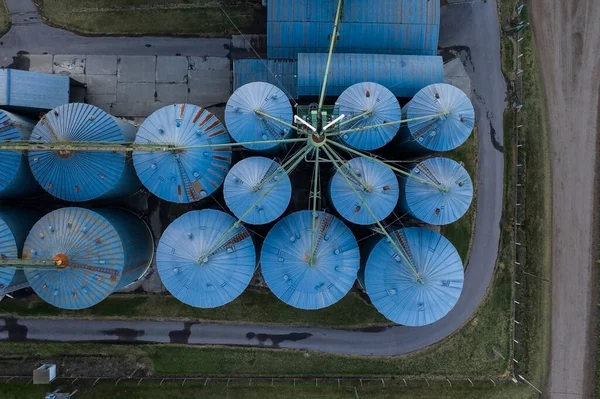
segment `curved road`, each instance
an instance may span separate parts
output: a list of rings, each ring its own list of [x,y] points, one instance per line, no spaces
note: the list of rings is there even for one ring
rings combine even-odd
[[[228,324],[216,324],[173,322],[134,322],[118,321],[7,319],[0,322],[0,340],[43,340],[66,341],[142,342],[238,345],[262,345],[360,355],[399,355],[420,349],[440,341],[458,330],[473,314],[484,297],[492,278],[498,251],[503,188],[503,156],[502,121],[506,88],[500,65],[500,31],[495,0],[442,7],[440,44],[445,50],[458,52],[472,80],[475,107],[479,130],[479,166],[476,229],[470,261],[466,273],[464,290],[456,306],[446,317],[431,325],[417,328],[398,326],[365,331],[355,331]],[[202,55],[219,47],[224,40],[218,39],[127,38],[85,38],[39,24],[16,26],[2,38],[5,47],[0,47],[0,55],[13,56],[20,50],[35,53],[108,54],[139,54],[141,43],[153,43],[148,50],[151,54],[167,54]],[[54,41],[37,42],[38,36],[27,29],[50,31]],[[12,13],[23,0],[9,0],[8,4]],[[36,37],[36,45],[29,38]],[[111,47],[116,40],[119,46]]]

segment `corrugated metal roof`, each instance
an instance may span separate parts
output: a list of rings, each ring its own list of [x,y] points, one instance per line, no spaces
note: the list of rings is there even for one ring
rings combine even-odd
[[[392,92],[382,85],[371,82],[363,82],[352,85],[343,92],[338,99],[339,113],[345,115],[345,121],[371,110],[371,113],[353,122],[346,124],[342,123],[341,130],[360,128],[401,120],[402,112],[398,101]],[[400,125],[396,126],[384,126],[340,135],[339,139],[349,146],[362,150],[373,150],[382,147],[393,139]]]
[[[414,179],[405,177],[401,177],[402,204],[405,211],[409,213],[414,217],[426,223],[434,225],[443,225],[455,222],[463,216],[470,206],[473,199],[473,184],[468,172],[457,162],[448,158],[436,157],[419,162],[409,171],[416,176],[443,187],[444,191]]]
[[[364,225],[370,225],[382,220],[391,214],[397,204],[399,193],[398,181],[393,171],[389,167],[361,157],[352,159],[343,167],[345,178],[339,171],[334,174],[329,187],[332,204],[342,217],[353,223]],[[368,207],[375,216],[376,221],[366,208]],[[348,184],[348,180],[352,183],[352,187]],[[356,195],[356,191],[360,194],[360,198]]]
[[[37,192],[41,190],[30,170],[29,163],[25,154],[17,151],[0,151],[0,197],[4,198],[11,197],[24,197]],[[28,141],[30,137],[31,132],[35,125],[34,121],[16,115],[0,109],[0,141]]]
[[[46,110],[54,108],[69,102],[70,90],[70,81],[68,76],[48,74],[33,72],[10,69],[0,69],[0,106],[6,106],[31,110]]]
[[[378,242],[368,256],[364,273],[366,290],[374,306],[386,317],[393,322],[407,326],[423,326],[433,323],[446,315],[454,306],[458,300],[462,291],[464,279],[463,265],[457,251],[447,239],[438,233],[428,229],[412,227],[396,230],[392,235],[403,248],[406,255],[423,279],[423,283],[418,282],[412,270],[396,252],[393,246],[384,237]]]
[[[353,0],[344,2],[338,38],[335,51],[341,53],[416,54],[423,55],[435,55],[438,51],[440,2],[425,0],[379,0],[375,8],[371,0]],[[311,53],[327,51],[333,29],[337,2],[333,0],[322,1],[317,4],[310,0],[299,0],[287,1],[269,1],[267,32],[267,52],[269,58],[296,58],[299,53]]]
[[[165,231],[158,245],[156,262],[159,275],[166,288],[179,300],[191,306],[203,308],[214,308],[230,302],[239,296],[249,284],[256,267],[256,251],[249,231],[240,225],[225,235],[237,220],[231,216],[218,210],[206,209],[199,211],[191,211],[176,219]]]
[[[287,60],[281,60],[241,59],[235,59],[233,65],[233,86],[234,90],[239,88],[246,84],[253,82],[267,82],[276,86],[284,91],[289,98],[297,98],[297,61]]]
[[[21,209],[0,208],[0,257],[10,259],[17,259],[21,257],[24,243],[28,233],[33,225],[39,217],[38,212]],[[19,289],[28,287],[29,285],[22,270],[16,270],[15,268],[2,266],[0,269],[0,296],[1,296]]]
[[[36,259],[64,259],[67,266],[60,270],[52,269],[40,270],[28,269],[24,272],[34,291],[45,301],[54,306],[65,309],[83,309],[97,304],[113,292],[130,284],[142,276],[149,266],[153,255],[153,241],[148,227],[132,213],[115,209],[102,209],[90,210],[76,207],[57,209],[43,217],[33,227],[25,242],[23,253],[25,257]]]
[[[448,151],[458,147],[465,142],[472,132],[475,121],[474,109],[472,103],[463,91],[449,84],[440,83],[430,85],[421,89],[403,109],[403,114],[409,119],[444,113],[448,115],[441,115],[431,119],[423,119],[407,122],[406,126],[402,128],[402,132],[409,144],[413,144],[430,151]]]
[[[125,153],[105,151],[75,151],[29,150],[29,163],[34,176],[42,187],[51,194],[63,200],[76,202],[126,196],[141,187],[131,163],[127,162]],[[89,104],[73,103],[60,106],[47,113],[34,128],[30,140],[35,143],[48,143],[73,141],[82,142],[122,143],[133,140],[136,129],[132,124],[116,119],[99,108]]]
[[[262,157],[250,157],[242,160],[232,167],[225,180],[224,187],[224,198],[227,205],[237,218],[241,218],[244,222],[252,224],[264,224],[269,223],[280,217],[287,208],[291,198],[292,189],[290,180],[288,175],[280,169],[281,165],[273,160]]]
[[[224,126],[212,113],[200,107],[189,104],[173,104],[157,110],[146,119],[140,127],[135,143],[156,143],[174,145],[178,147],[188,147],[184,152],[149,152],[137,151],[133,153],[133,161],[139,178],[147,189],[160,198],[170,202],[187,203],[198,201],[210,195],[221,186],[231,163],[231,147],[226,146],[231,141]],[[194,148],[194,146],[223,144],[223,147]]]
[[[424,87],[433,83],[443,82],[443,58],[436,56],[367,54],[343,54],[333,53],[327,89],[327,96],[339,95],[346,89],[354,84],[366,81],[378,83],[389,89],[398,97],[411,97]],[[327,60],[327,54],[298,54],[298,95],[315,96],[320,94],[321,87]]]
[[[281,300],[291,306],[302,309],[320,309],[336,303],[351,289],[355,281],[359,267],[360,256],[357,242],[349,228],[337,218],[324,212],[319,212],[317,221],[318,226],[313,247],[311,230],[312,224],[312,211],[300,211],[288,215],[277,223],[268,234],[264,242],[261,254],[261,267],[265,281],[273,293]],[[313,263],[308,263],[311,256],[311,248],[316,248],[312,257]]]
[[[288,98],[282,90],[271,84],[263,82],[253,82],[236,89],[228,101],[225,110],[225,120],[228,131],[234,140],[238,142],[272,141],[289,137],[292,132],[290,128],[278,122],[255,113],[259,111],[281,120],[288,124],[292,125],[293,113],[292,108]],[[257,144],[243,146],[253,150],[266,150],[278,147],[277,143]]]

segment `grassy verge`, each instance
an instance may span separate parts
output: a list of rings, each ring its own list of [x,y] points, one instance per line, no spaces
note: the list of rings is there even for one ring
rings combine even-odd
[[[4,0],[0,0],[0,36],[2,36],[6,33],[7,33],[11,26],[11,18],[6,5],[6,1]]]
[[[210,37],[224,37],[237,33],[236,25],[244,34],[253,33],[264,33],[266,20],[266,11],[259,0],[222,0],[218,2],[210,0],[38,0],[38,9],[44,21],[52,25],[80,33],[92,35],[182,35]]]
[[[550,285],[548,281],[550,275],[551,261],[550,249],[551,241],[551,192],[548,131],[545,121],[544,97],[538,71],[533,38],[529,29],[524,29],[522,33],[523,40],[519,42],[521,57],[522,80],[523,84],[522,101],[523,106],[519,115],[521,124],[519,144],[523,144],[518,154],[512,154],[513,161],[524,166],[516,169],[522,181],[526,182],[524,191],[520,191],[518,202],[524,205],[519,211],[520,221],[524,224],[517,232],[520,242],[524,243],[521,250],[526,248],[526,252],[520,252],[522,266],[516,269],[516,278],[520,283],[515,294],[521,305],[516,307],[516,318],[522,322],[515,330],[515,337],[520,344],[515,344],[514,355],[520,361],[516,366],[517,373],[525,376],[536,385],[542,387],[544,383],[547,367],[550,336]],[[514,79],[516,41],[513,35],[503,34],[502,42],[504,71],[507,78]],[[500,4],[501,24],[504,29],[508,28],[514,16],[515,0],[502,0]],[[515,117],[514,112],[505,123],[506,136],[514,137]],[[527,20],[527,8],[521,13],[522,19]],[[515,178],[515,168],[506,172]],[[514,140],[505,148],[514,148],[516,144]],[[512,125],[513,132],[507,133]],[[528,274],[521,273],[526,268]],[[514,196],[511,202],[515,202]]]
[[[441,233],[453,243],[466,266],[469,257],[473,236],[476,211],[476,202],[474,198],[472,205],[463,217],[454,223],[447,225],[441,227]],[[467,141],[462,146],[444,155],[462,163],[474,182],[474,188],[476,188],[475,183],[477,180],[477,152],[478,148],[477,143],[477,129],[475,128],[473,133]]]
[[[246,290],[243,294],[231,303],[215,309],[200,309],[183,304],[172,296],[152,295],[113,295],[92,308],[76,311],[65,311],[52,306],[35,297],[0,302],[0,315],[18,317],[102,318],[156,320],[211,321],[218,322],[242,322],[277,325],[347,328],[357,328],[387,325],[391,323],[371,305],[364,301],[357,293],[351,292],[338,302],[330,307],[315,311],[307,311],[294,308],[285,304],[269,292]]]

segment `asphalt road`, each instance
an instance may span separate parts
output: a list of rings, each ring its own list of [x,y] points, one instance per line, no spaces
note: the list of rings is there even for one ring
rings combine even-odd
[[[468,321],[481,302],[491,281],[498,252],[503,188],[503,132],[502,121],[506,88],[500,65],[500,41],[496,2],[489,0],[470,4],[446,6],[442,9],[440,43],[447,51],[454,50],[459,52],[470,76],[475,94],[474,101],[479,130],[479,164],[476,231],[469,265],[466,272],[464,290],[456,306],[446,317],[431,325],[417,328],[400,326],[366,331],[350,331],[302,328],[271,327],[233,324],[188,324],[181,322],[129,322],[117,321],[8,319],[1,322],[0,339],[19,340],[93,341],[115,342],[119,341],[170,342],[198,344],[251,345],[272,345],[280,347],[362,355],[399,355],[420,349],[446,338]],[[138,53],[140,43],[151,39],[115,39],[121,42],[117,48],[110,47],[113,39],[95,38],[93,47],[85,48],[86,55],[99,51],[115,54]],[[170,41],[170,54],[177,52],[192,55],[203,55],[204,47],[196,45],[198,39],[155,39]],[[67,33],[59,47],[62,53],[76,54],[88,38],[76,38]],[[58,46],[22,48],[11,44],[13,53],[18,50],[54,52]],[[18,34],[12,31],[6,34],[18,43],[29,40],[24,36],[34,36],[25,30]],[[206,48],[212,48],[211,39],[201,40]],[[5,42],[3,51],[7,51],[9,42]],[[9,6],[19,0],[9,0]],[[47,29],[32,25],[36,29]]]
[[[600,101],[600,23],[600,8],[597,0],[535,0],[530,7],[537,53],[544,85],[550,131],[550,156],[552,171],[552,301],[550,366],[547,391],[550,398],[592,398],[595,388],[596,340],[595,321],[596,303],[593,294],[597,281],[595,275],[598,232],[598,198],[594,187],[597,170],[597,142],[600,129],[599,119]]]

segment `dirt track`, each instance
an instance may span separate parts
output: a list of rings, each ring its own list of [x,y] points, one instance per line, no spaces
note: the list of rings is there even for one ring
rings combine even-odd
[[[599,201],[594,195],[598,125],[600,62],[600,8],[597,0],[536,0],[530,2],[538,59],[540,64],[546,97],[550,130],[550,150],[552,173],[553,228],[552,243],[552,324],[550,370],[546,392],[552,398],[592,398],[594,386],[595,340],[592,323],[596,309],[593,303],[595,238],[594,218]]]

